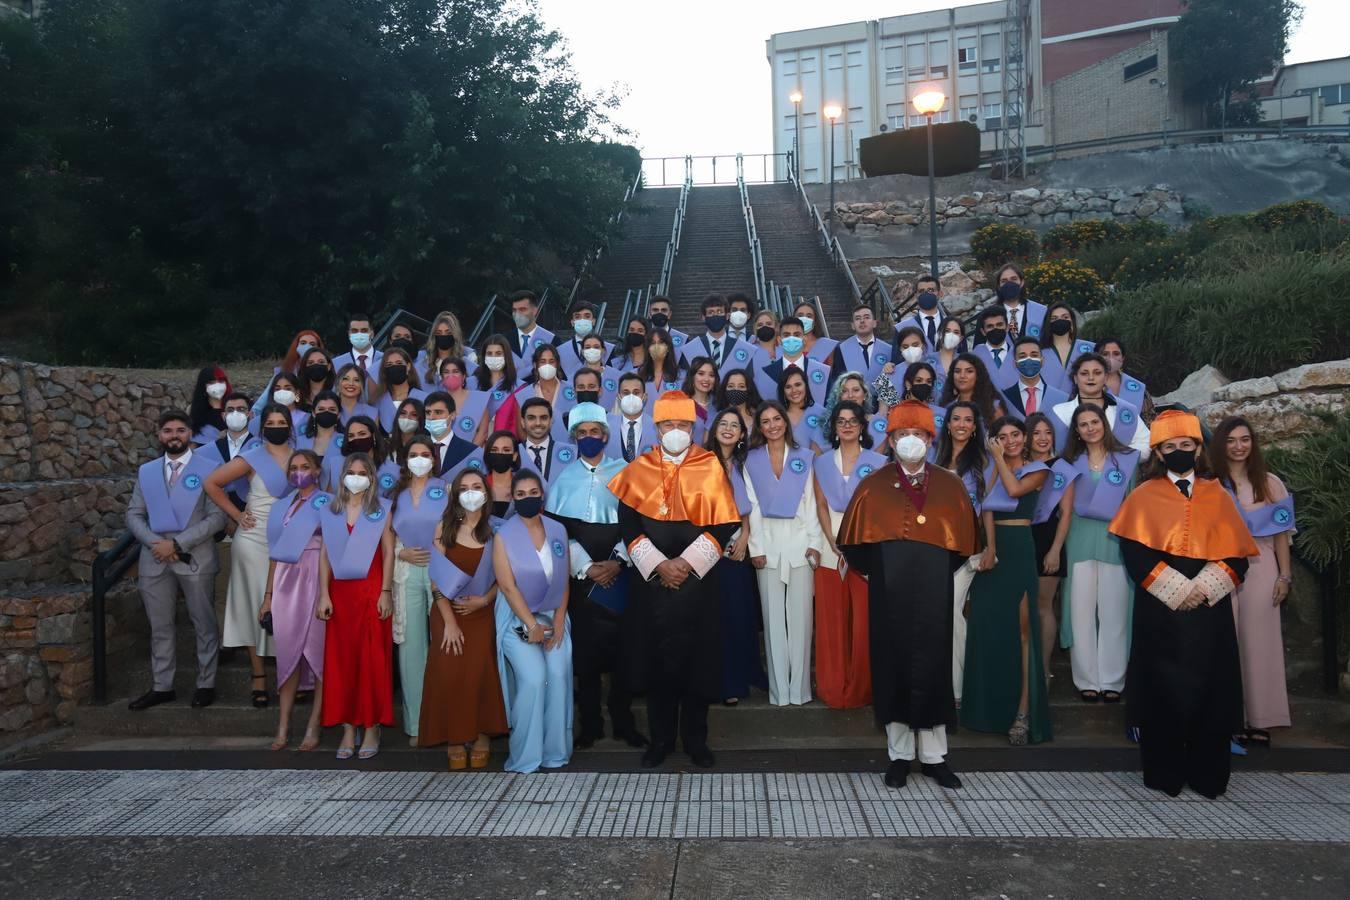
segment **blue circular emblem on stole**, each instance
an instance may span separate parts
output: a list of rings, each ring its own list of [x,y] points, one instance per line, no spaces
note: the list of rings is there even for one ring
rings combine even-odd
[[[367,519],[373,522],[379,521],[384,517],[385,513],[383,506],[375,511],[366,515]]]
[[[1077,349],[1078,353],[1082,354],[1091,352],[1094,348],[1094,344],[1087,342],[1083,342],[1079,344]]]
[[[250,451],[257,449],[263,446],[262,442],[258,439],[253,439],[245,448],[245,450]]]
[[[186,489],[195,490],[201,486],[201,478],[195,474],[191,474],[183,479],[183,484]]]
[[[558,459],[562,462],[571,462],[573,455],[571,448],[564,447],[559,450],[558,455]]]
[[[609,392],[614,392],[617,388],[617,382],[612,379],[605,379],[603,383],[604,389]]]
[[[465,416],[459,420],[460,429],[467,433],[471,432],[475,430],[475,422],[471,417]]]
[[[1026,332],[1028,336],[1039,337],[1041,333],[1041,329],[1038,325],[1032,324],[1027,327]]]
[[[885,434],[887,425],[886,420],[880,416],[876,416],[873,420],[872,425],[873,430],[880,434]]]
[[[807,417],[807,424],[812,428],[818,428],[820,420],[818,415],[812,414]]]
[[[562,543],[555,540],[552,545],[552,552],[555,557],[561,559],[564,555],[564,547]]]
[[[567,386],[564,390],[564,396],[569,400],[575,400],[575,391],[571,386]]]
[[[482,461],[477,458],[473,458],[467,464],[466,468],[476,471],[481,471],[482,467]]]
[[[889,357],[885,354],[879,353],[876,357],[874,362],[879,365],[883,366],[889,362]]]
[[[1114,485],[1120,485],[1124,480],[1124,475],[1122,471],[1118,469],[1112,469],[1107,476],[1108,480]]]
[[[873,467],[869,465],[864,465],[858,468],[857,473],[858,477],[866,477],[874,471]]]
[[[380,476],[379,482],[382,489],[387,490],[393,487],[396,481],[395,477],[391,473],[386,473]]]
[[[805,463],[801,458],[796,458],[790,461],[790,467],[793,472],[800,474],[805,470]]]
[[[823,383],[825,375],[823,371],[817,369],[811,373],[811,381],[818,383]]]
[[[439,500],[445,497],[446,493],[445,489],[440,487],[433,487],[428,492],[428,497],[433,500]]]
[[[325,494],[320,493],[315,495],[311,502],[312,509],[321,510],[329,503],[331,498]]]
[[[1053,484],[1054,489],[1058,489],[1063,488],[1066,482],[1066,479],[1064,475],[1060,473],[1054,473]]]
[[[748,359],[748,354],[746,350],[742,349],[738,349],[735,353],[736,360],[743,362]]]
[[[672,335],[671,338],[674,346],[678,348],[682,345],[684,341],[684,337],[680,335]]]
[[[942,428],[945,420],[945,416],[935,416],[935,428],[940,429]]]
[[[1283,525],[1288,524],[1291,518],[1289,511],[1284,508],[1279,508],[1274,512],[1273,516],[1275,523]]]
[[[1141,384],[1133,379],[1126,379],[1125,386],[1126,390],[1137,392],[1141,390]]]
[[[1119,416],[1122,423],[1129,424],[1134,421],[1134,414],[1130,409],[1122,408],[1120,411]]]

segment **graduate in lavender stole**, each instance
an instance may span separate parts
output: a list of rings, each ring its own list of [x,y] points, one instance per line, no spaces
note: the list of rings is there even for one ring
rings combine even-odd
[[[319,457],[311,450],[295,450],[288,463],[288,478],[296,492],[271,507],[267,522],[270,569],[261,615],[265,620],[270,614],[277,661],[280,708],[277,734],[270,748],[275,751],[286,748],[289,740],[289,727],[297,690],[314,691],[312,707],[300,750],[314,750],[319,744],[325,633],[325,623],[316,617],[319,588],[320,527],[322,513],[333,497],[317,489],[320,466]]]

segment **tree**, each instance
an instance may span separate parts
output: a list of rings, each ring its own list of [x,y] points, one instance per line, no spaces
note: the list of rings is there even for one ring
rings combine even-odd
[[[1301,18],[1302,8],[1298,0],[1183,0],[1186,10],[1168,33],[1170,64],[1180,78],[1185,99],[1204,104],[1207,123],[1248,124],[1259,118],[1259,107],[1249,98],[1239,100],[1239,108],[1234,108],[1234,94],[1249,94],[1257,79],[1270,74],[1284,60],[1292,30]]]

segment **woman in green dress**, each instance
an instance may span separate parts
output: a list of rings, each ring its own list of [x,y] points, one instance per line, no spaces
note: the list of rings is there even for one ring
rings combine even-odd
[[[981,510],[986,537],[986,548],[971,590],[961,724],[974,730],[1007,734],[1012,745],[1043,742],[1052,739],[1048,694],[1040,649],[1037,598],[1038,569],[1031,523],[1041,490],[1050,472],[1043,462],[1029,462],[1024,425],[1013,417],[997,418],[990,427],[989,448],[993,466],[985,481],[990,485]]]

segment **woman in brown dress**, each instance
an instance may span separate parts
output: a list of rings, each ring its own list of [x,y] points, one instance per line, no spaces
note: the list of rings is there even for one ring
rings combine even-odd
[[[429,572],[433,585],[433,607],[430,614],[430,648],[425,672],[419,728],[419,746],[448,743],[449,769],[484,768],[488,761],[491,737],[509,733],[496,661],[495,630],[492,604],[497,592],[492,563],[493,523],[486,507],[489,495],[483,475],[467,468],[454,479],[445,515],[436,530]],[[465,752],[471,742],[472,753]]]

